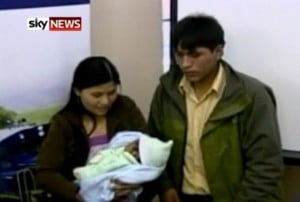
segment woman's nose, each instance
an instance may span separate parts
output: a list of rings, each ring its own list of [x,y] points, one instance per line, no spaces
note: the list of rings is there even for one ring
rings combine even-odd
[[[99,102],[103,105],[108,105],[110,101],[109,102],[109,97],[107,95],[103,95],[103,97],[102,95]]]

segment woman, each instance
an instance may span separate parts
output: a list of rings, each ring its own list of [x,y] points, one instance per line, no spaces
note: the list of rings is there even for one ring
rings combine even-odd
[[[89,57],[80,62],[75,71],[73,81],[71,87],[69,101],[63,109],[54,115],[50,123],[50,128],[46,139],[42,147],[40,152],[36,169],[37,173],[36,178],[37,182],[43,189],[59,199],[55,199],[55,201],[82,201],[79,192],[80,187],[74,182],[74,177],[72,172],[74,168],[85,165],[89,157],[95,152],[100,149],[102,145],[108,142],[116,132],[126,130],[132,130],[145,132],[146,128],[146,122],[141,112],[132,100],[128,97],[118,94],[118,88],[120,84],[119,74],[113,64],[105,57]],[[119,182],[115,182],[116,196],[118,198],[128,194],[131,191],[136,188],[136,185],[130,185]],[[134,148],[128,148],[129,150],[134,151]]]

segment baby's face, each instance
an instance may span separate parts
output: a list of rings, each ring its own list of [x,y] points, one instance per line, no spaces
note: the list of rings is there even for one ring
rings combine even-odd
[[[138,140],[137,140],[133,142],[132,142],[125,146],[125,151],[126,151],[133,155],[138,161],[140,160],[139,153],[138,144]]]

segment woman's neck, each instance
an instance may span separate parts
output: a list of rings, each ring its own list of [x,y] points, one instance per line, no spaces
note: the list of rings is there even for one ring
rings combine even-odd
[[[95,116],[95,119],[97,123],[99,122],[100,123],[106,120],[106,116],[102,115],[104,116]]]
[[[88,135],[97,134],[105,134],[107,133],[106,116],[95,116],[94,119],[92,117],[88,116],[84,116],[83,119],[83,124],[86,131]]]

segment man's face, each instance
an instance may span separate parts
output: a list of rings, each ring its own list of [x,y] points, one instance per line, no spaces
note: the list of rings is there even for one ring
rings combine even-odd
[[[215,49],[211,50],[209,48],[203,47],[197,47],[193,50],[192,51],[184,49],[182,49],[179,45],[176,52],[176,61],[183,73],[190,82],[195,83],[201,82],[208,78],[210,74],[214,72],[217,68],[218,66],[218,62],[221,58],[223,53],[223,47],[218,45]]]

